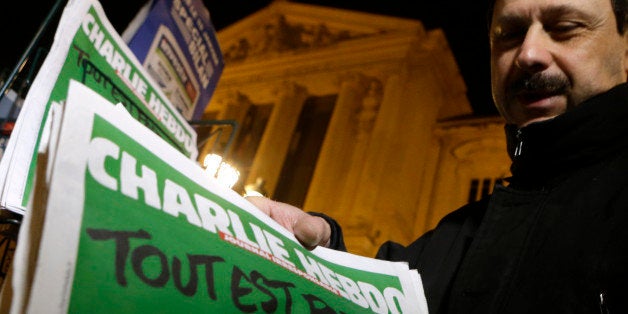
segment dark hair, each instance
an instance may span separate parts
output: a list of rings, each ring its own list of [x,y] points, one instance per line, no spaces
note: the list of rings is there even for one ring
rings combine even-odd
[[[628,0],[610,0],[612,5],[614,14],[615,14],[617,25],[617,29],[620,34],[622,34],[627,30],[628,22]],[[487,15],[488,28],[490,29],[494,9],[494,5],[496,0],[489,0]]]
[[[611,1],[616,18],[617,22],[617,28],[619,33],[623,35],[626,30],[626,26],[628,25],[628,0],[611,0]]]

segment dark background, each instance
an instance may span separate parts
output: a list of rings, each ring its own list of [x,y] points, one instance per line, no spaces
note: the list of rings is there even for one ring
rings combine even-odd
[[[490,89],[489,51],[486,22],[486,0],[376,0],[372,1],[324,0],[299,0],[294,2],[318,5],[420,20],[426,29],[440,28],[444,31],[468,90],[467,95],[475,114],[481,116],[497,114],[491,98]],[[20,0],[11,2],[14,9],[8,11],[6,3],[0,15],[0,37],[2,41],[0,59],[0,69],[4,69],[5,73],[10,72],[14,67],[27,47],[56,1],[52,0],[42,0],[34,1]],[[210,13],[214,26],[218,31],[230,25],[268,5],[273,0],[203,0]],[[104,11],[110,21],[120,34],[146,1],[135,0],[101,0]],[[61,1],[62,6],[67,2]]]

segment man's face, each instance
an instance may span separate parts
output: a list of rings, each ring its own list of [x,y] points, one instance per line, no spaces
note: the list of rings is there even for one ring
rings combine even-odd
[[[546,120],[561,114],[592,96],[605,91],[626,80],[626,71],[628,62],[628,46],[626,36],[618,33],[610,0],[496,0],[490,32],[491,52],[492,90],[494,99],[498,109],[507,122],[521,127],[533,122]]]

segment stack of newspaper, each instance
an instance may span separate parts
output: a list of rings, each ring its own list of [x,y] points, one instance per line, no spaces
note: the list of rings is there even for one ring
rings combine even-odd
[[[191,159],[197,158],[197,134],[185,119],[164,94],[160,87],[146,71],[107,19],[99,2],[95,0],[70,0],[65,7],[55,34],[55,38],[48,54],[29,90],[0,163],[0,207],[23,214],[33,188],[33,175],[37,158],[36,151],[42,135],[42,126],[53,103],[61,103],[65,100],[70,79],[78,80],[114,103],[122,103],[132,116]]]

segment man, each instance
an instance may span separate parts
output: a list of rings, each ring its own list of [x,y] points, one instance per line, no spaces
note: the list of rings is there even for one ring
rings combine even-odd
[[[490,26],[492,87],[495,103],[507,123],[508,150],[513,160],[508,186],[497,186],[491,196],[456,210],[443,219],[437,227],[406,247],[390,242],[380,248],[377,258],[406,261],[421,273],[430,313],[628,313],[628,83],[628,36],[625,30],[627,0],[494,0]],[[308,247],[322,245],[337,249],[342,247],[341,231],[332,219],[324,216],[307,214],[294,207],[262,198],[249,198],[252,202],[291,231]]]

